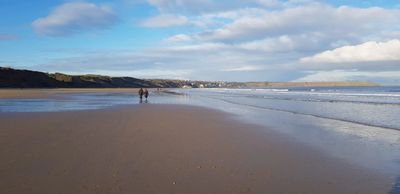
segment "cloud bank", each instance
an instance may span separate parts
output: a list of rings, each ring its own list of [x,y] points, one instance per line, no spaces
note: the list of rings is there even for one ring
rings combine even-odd
[[[116,23],[117,19],[116,15],[113,11],[111,7],[103,5],[97,5],[92,3],[80,2],[74,2],[70,3],[66,3],[54,9],[48,16],[34,20],[32,24],[33,29],[38,35],[47,36],[65,36],[74,34],[85,31],[94,30],[104,29],[109,27]]]
[[[134,21],[140,21],[134,28],[159,28],[154,30],[161,34],[169,34],[160,43],[150,48],[127,51],[126,50],[100,51],[94,54],[77,54],[76,56],[56,59],[42,66],[57,68],[61,71],[82,71],[89,69],[99,72],[103,71],[117,74],[121,72],[135,72],[139,75],[151,77],[151,69],[157,75],[167,69],[173,69],[180,72],[179,76],[191,79],[230,80],[239,81],[290,81],[359,80],[392,82],[398,79],[400,51],[400,8],[338,6],[327,4],[326,1],[296,0],[281,1],[277,0],[156,0],[125,0],[129,1],[144,1],[154,9],[150,16]],[[83,31],[110,27],[117,18],[110,7],[84,3],[67,3],[55,9],[49,16],[34,21],[36,33],[49,36],[68,35]],[[99,10],[91,15],[72,14],[74,9],[66,8],[75,4],[85,4],[77,6]]]
[[[357,45],[351,46],[346,46],[327,51],[322,52],[310,57],[306,57],[299,60],[303,63],[349,63],[372,62],[398,61],[400,66],[400,40],[396,39],[385,42],[380,42],[372,41]]]

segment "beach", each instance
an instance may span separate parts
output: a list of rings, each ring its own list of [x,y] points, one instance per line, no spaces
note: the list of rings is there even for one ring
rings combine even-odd
[[[384,175],[328,155],[316,149],[300,143],[293,138],[267,129],[263,126],[240,122],[229,114],[205,108],[182,105],[140,104],[136,105],[115,106],[107,109],[30,113],[0,113],[1,134],[0,139],[0,193],[388,193],[392,188],[391,180]]]
[[[10,0],[0,3],[1,23],[4,29],[0,29],[0,194],[400,194],[400,19],[400,0],[327,1],[307,0],[54,0],[37,1]]]

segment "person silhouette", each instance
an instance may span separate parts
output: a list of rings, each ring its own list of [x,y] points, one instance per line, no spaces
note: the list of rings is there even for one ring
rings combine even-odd
[[[147,98],[149,97],[149,91],[146,89],[144,89],[144,95],[147,102]]]
[[[142,87],[141,89],[140,87],[140,90],[138,92],[140,99],[141,100],[142,100],[144,92]]]

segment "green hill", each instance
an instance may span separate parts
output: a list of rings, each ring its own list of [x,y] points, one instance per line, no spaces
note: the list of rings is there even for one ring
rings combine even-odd
[[[63,74],[59,73],[51,74],[41,72],[25,70],[18,70],[10,68],[0,68],[0,87],[3,88],[118,88],[125,87],[123,88],[146,87],[158,87],[149,81],[128,77],[114,77],[95,75],[82,75],[76,76]]]

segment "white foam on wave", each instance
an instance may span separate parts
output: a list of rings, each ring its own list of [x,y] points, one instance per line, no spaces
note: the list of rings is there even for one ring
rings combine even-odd
[[[223,91],[227,91],[238,92],[242,93],[243,92],[255,92],[260,93],[264,92],[269,93],[273,92],[278,93],[296,94],[309,95],[333,96],[353,96],[374,97],[384,97],[399,98],[400,101],[400,93],[378,93],[374,92],[368,93],[363,92],[365,93],[344,92],[346,91],[340,92],[334,91],[318,92],[317,93],[315,89],[311,89],[308,91],[295,91],[288,89],[223,89]]]

